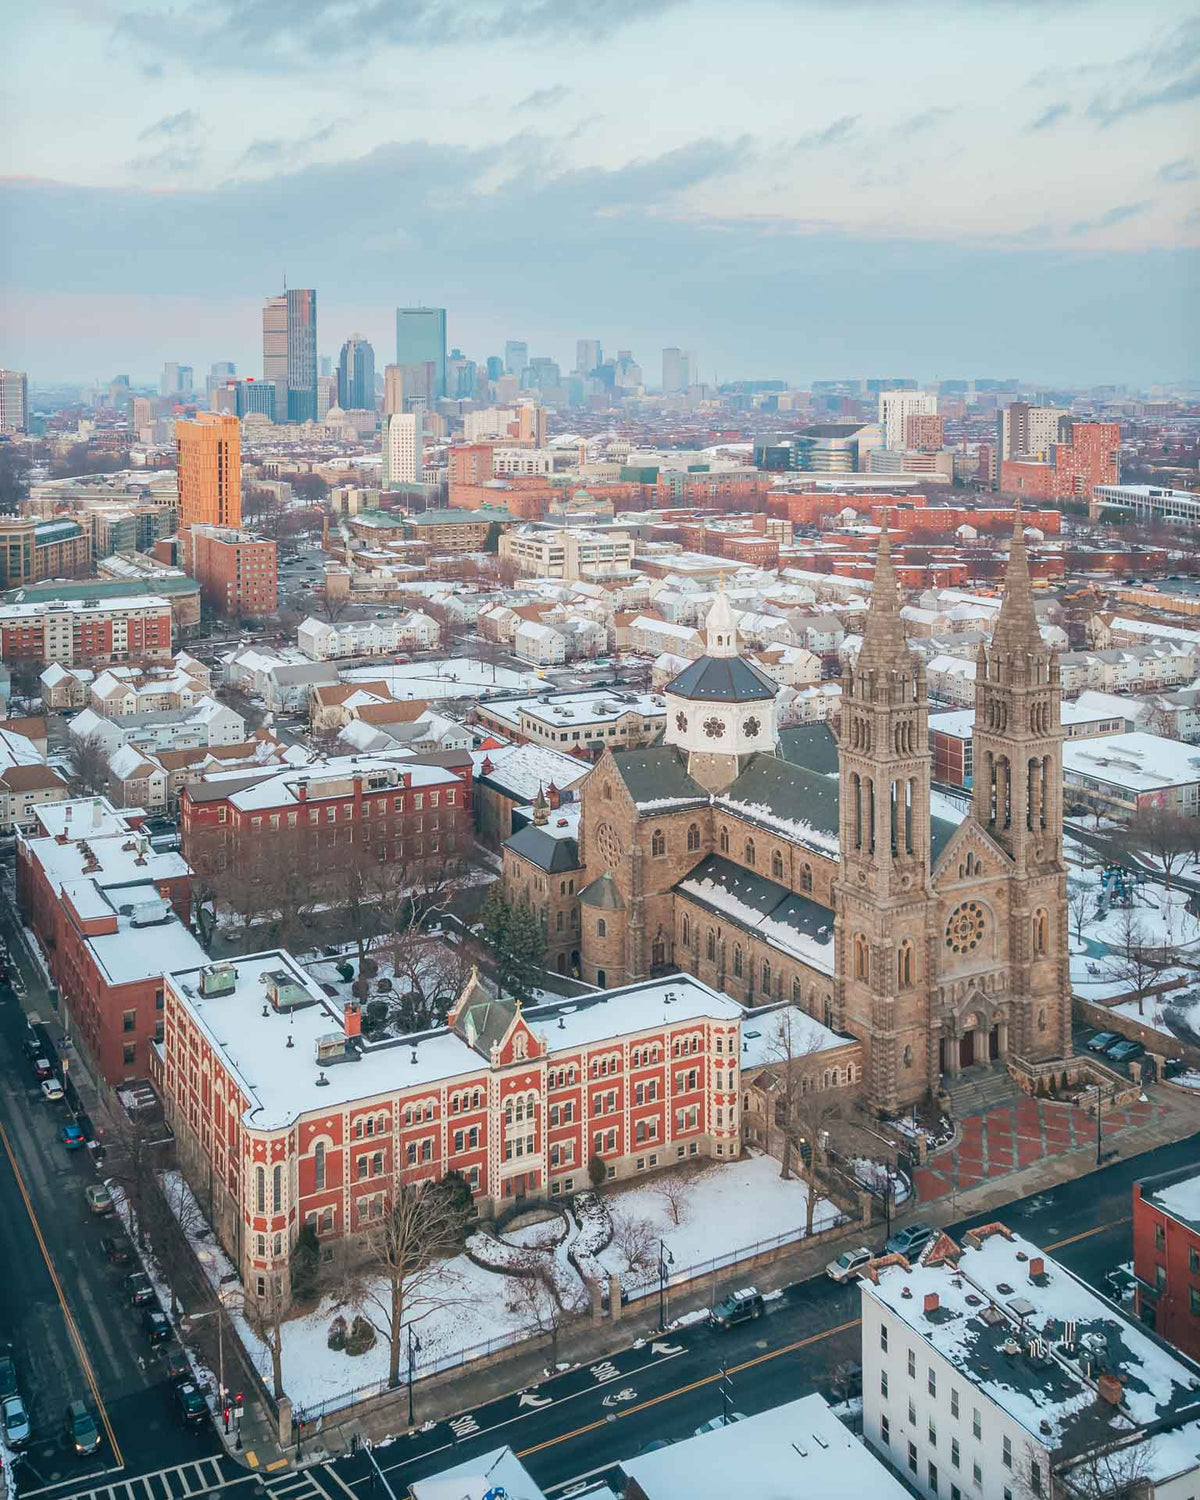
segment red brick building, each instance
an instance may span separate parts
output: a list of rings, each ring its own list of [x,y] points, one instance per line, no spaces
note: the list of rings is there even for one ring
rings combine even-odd
[[[170,660],[172,640],[172,609],[168,600],[154,595],[100,601],[84,600],[44,600],[0,606],[0,654],[6,662],[24,658],[66,666],[132,662],[157,662]]]
[[[464,1174],[482,1211],[566,1194],[587,1185],[589,1158],[599,1155],[612,1178],[632,1177],[694,1157],[727,1157],[739,1153],[740,1006],[687,975],[647,982],[591,997],[521,1009],[493,998],[474,980],[454,1005],[445,1028],[373,1044],[362,1039],[357,1006],[332,1003],[287,953],[277,951],[171,974],[165,984],[164,1100],[184,1167],[252,1298],[263,1296],[273,1275],[286,1299],[289,1251],[303,1225],[311,1224],[322,1239],[355,1234],[382,1216],[395,1184],[438,1180],[451,1168]]]
[[[945,446],[945,419],[943,415],[924,413],[909,413],[905,419],[904,432],[905,448],[924,451],[936,451]]]
[[[1006,460],[1001,464],[999,487],[1000,491],[1043,499],[1089,499],[1096,485],[1115,484],[1119,482],[1120,425],[1116,423],[1086,423],[1077,421],[1072,424],[1070,442],[1053,444],[1049,461]]]
[[[200,585],[202,599],[209,608],[223,616],[234,618],[274,614],[278,606],[277,548],[274,540],[262,540],[235,529],[204,525],[197,525],[179,532],[180,564]]]
[[[1162,1338],[1193,1359],[1200,1359],[1200,1169],[1194,1164],[1133,1183],[1133,1222],[1135,1290],[1137,1314]]]
[[[190,870],[178,853],[156,853],[131,822],[100,797],[63,803],[39,810],[36,832],[18,837],[16,879],[19,906],[44,955],[63,1013],[87,1063],[111,1085],[147,1076],[151,1069],[151,1044],[162,1037],[164,973],[182,964],[203,961],[204,952],[184,925],[189,917]]]

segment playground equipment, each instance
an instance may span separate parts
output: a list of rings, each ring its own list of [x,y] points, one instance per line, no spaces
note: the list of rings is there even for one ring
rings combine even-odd
[[[1112,907],[1128,907],[1134,904],[1135,888],[1144,884],[1146,877],[1142,870],[1123,866],[1114,862],[1104,867],[1100,875],[1101,893],[1098,901],[1097,918],[1103,918]]]

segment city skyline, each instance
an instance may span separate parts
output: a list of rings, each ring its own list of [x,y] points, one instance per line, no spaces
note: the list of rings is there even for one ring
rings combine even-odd
[[[582,81],[570,58],[582,23],[569,16],[546,38],[527,4],[473,18],[478,32],[429,11],[367,43],[365,10],[351,4],[335,28],[323,0],[313,0],[296,35],[283,43],[258,7],[216,6],[185,23],[154,4],[56,24],[55,4],[19,17],[2,190],[11,229],[0,256],[6,311],[0,335],[4,360],[42,380],[153,376],[167,359],[255,366],[256,309],[281,279],[320,290],[325,353],[357,330],[384,351],[397,305],[446,306],[448,340],[479,360],[516,337],[570,369],[578,338],[631,348],[649,370],[664,346],[701,349],[705,379],[771,376],[790,380],[899,366],[923,381],[1003,368],[1044,384],[1171,381],[1193,376],[1195,248],[1200,232],[1194,140],[1200,25],[1176,2],[1139,15],[1102,1],[1048,13],[1016,3],[974,7],[934,35],[913,6],[814,7],[803,18],[778,2],[752,5],[737,17],[739,52],[754,63],[728,78],[724,15],[706,4],[666,4],[609,15],[594,43],[595,73]],[[817,39],[830,64],[795,97],[793,58]],[[115,87],[138,101],[98,134],[92,122]],[[422,83],[397,105],[390,70],[416,64]],[[677,59],[679,83],[649,87],[663,55]],[[271,136],[244,126],[268,100]],[[359,110],[343,114],[351,77]]]

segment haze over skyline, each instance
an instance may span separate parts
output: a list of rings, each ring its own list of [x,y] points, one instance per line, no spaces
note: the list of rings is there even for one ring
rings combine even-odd
[[[755,1],[731,13],[704,0],[621,1],[600,12],[563,3],[418,3],[383,18],[368,0],[303,0],[286,15],[256,0],[179,7],[115,0],[95,10],[56,0],[13,16],[3,155],[0,356],[40,380],[156,376],[163,361],[235,359],[241,373],[259,373],[261,300],[283,284],[317,287],[321,353],[358,330],[373,342],[381,365],[393,356],[394,306],[424,301],[447,308],[449,341],[479,358],[515,337],[569,366],[577,337],[632,349],[654,381],[663,344],[698,349],[703,379],[910,374],[920,379],[1014,374],[1047,383],[1152,382],[1196,376],[1196,249],[1200,234],[1200,20],[1178,0],[1135,11],[1105,0],[1054,7],[990,0],[958,7],[950,28],[928,6]]]

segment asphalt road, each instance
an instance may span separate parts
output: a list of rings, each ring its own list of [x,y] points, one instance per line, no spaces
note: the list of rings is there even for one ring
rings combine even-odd
[[[45,1101],[20,1046],[27,1029],[23,1012],[10,986],[0,986],[0,1267],[0,1330],[13,1347],[21,1390],[30,1414],[32,1437],[17,1476],[21,1496],[45,1492],[48,1500],[89,1490],[101,1474],[122,1466],[136,1474],[218,1453],[219,1441],[209,1425],[198,1432],[186,1431],[175,1419],[161,1354],[151,1352],[141,1328],[140,1314],[124,1304],[122,1281],[129,1268],[111,1267],[99,1249],[101,1236],[123,1234],[115,1218],[92,1215],[83,1190],[98,1178],[86,1151],[67,1151],[58,1139],[58,1128],[72,1117],[65,1104]],[[95,1459],[75,1460],[60,1441],[65,1407],[73,1399],[85,1399],[102,1430],[102,1444]],[[22,964],[27,983],[37,978]]]
[[[770,1303],[765,1318],[721,1334],[699,1323],[637,1348],[628,1348],[593,1366],[572,1370],[519,1396],[507,1396],[374,1450],[381,1469],[397,1495],[411,1481],[505,1444],[511,1445],[548,1495],[562,1494],[582,1477],[607,1473],[617,1459],[634,1455],[655,1439],[682,1439],[722,1410],[722,1363],[726,1369],[733,1409],[749,1415],[817,1389],[832,1399],[839,1365],[860,1360],[857,1289],[838,1287],[822,1276],[793,1285]],[[950,1225],[952,1234],[997,1218],[1058,1257],[1067,1267],[1104,1291],[1104,1273],[1132,1257],[1131,1184],[1136,1178],[1198,1160],[1200,1134],[987,1213]],[[360,1455],[333,1463],[337,1478],[364,1500],[373,1493],[369,1460]],[[332,1493],[341,1487],[330,1478],[324,1487]]]

